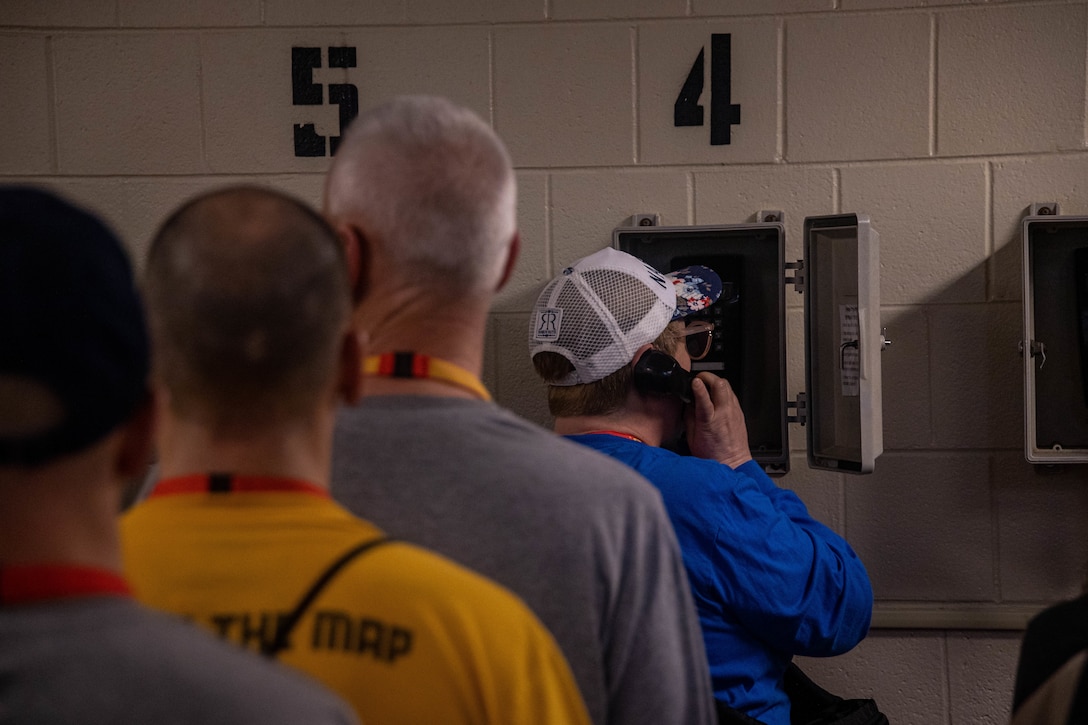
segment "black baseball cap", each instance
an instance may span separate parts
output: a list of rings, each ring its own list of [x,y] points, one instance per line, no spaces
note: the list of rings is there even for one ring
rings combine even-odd
[[[36,466],[89,447],[129,419],[148,394],[149,346],[145,319],[129,260],[119,240],[98,218],[47,191],[30,187],[0,185],[0,379],[31,382],[44,389],[60,404],[60,415],[42,430],[20,431],[18,416],[24,415],[0,396],[0,465]]]

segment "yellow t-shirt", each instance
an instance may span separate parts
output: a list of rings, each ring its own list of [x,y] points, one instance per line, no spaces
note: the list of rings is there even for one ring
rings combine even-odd
[[[498,585],[446,559],[406,543],[392,541],[363,554],[343,568],[321,592],[294,629],[279,659],[312,675],[350,702],[367,725],[398,724],[569,723],[589,725],[588,716],[568,666],[550,634],[520,600]],[[207,477],[193,476],[163,482],[152,497],[129,511],[121,522],[126,573],[138,598],[148,605],[190,618],[217,634],[257,651],[262,640],[273,639],[277,620],[291,610],[325,569],[346,551],[383,533],[340,507],[314,486],[280,479],[234,479],[237,484],[231,492],[193,491],[193,482],[207,481]]]

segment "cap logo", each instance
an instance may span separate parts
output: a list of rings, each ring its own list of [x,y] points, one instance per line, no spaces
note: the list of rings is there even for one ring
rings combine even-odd
[[[537,311],[534,327],[534,340],[541,342],[553,341],[558,338],[563,310],[560,308],[547,308]]]
[[[657,283],[662,289],[666,289],[668,285],[667,285],[665,277],[659,271],[648,265],[644,264],[644,267],[651,280]]]

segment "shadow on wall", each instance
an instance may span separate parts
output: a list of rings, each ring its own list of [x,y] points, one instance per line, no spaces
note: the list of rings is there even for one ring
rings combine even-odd
[[[872,632],[851,652],[832,658],[797,658],[799,665],[818,683],[839,695],[851,697],[874,697],[893,725],[931,725],[936,722],[956,725],[996,725],[1007,723],[1010,714],[1020,636],[1018,632],[937,631],[897,632]]]
[[[1022,335],[1019,225],[1006,225],[996,252],[917,304],[884,306],[881,319],[893,343],[882,356],[884,449],[873,476],[857,477],[809,470],[804,462],[805,429],[789,425],[794,458],[791,473],[778,481],[801,494],[812,512],[849,539],[869,567],[877,598],[888,601],[949,602],[1047,602],[1073,595],[1080,585],[1086,548],[1069,542],[1088,541],[1088,484],[1078,484],[1086,470],[1073,466],[1056,475],[1041,474],[1023,458],[1023,382],[1018,343]],[[491,316],[488,381],[501,404],[537,424],[550,428],[545,388],[534,373],[527,353],[528,313],[504,312]],[[789,397],[793,398],[803,385],[801,309],[788,309]],[[506,309],[529,310],[542,283],[520,289]],[[948,300],[977,298],[984,279],[985,300],[956,303]],[[887,234],[882,240],[886,246],[895,238]]]
[[[1067,467],[1057,474],[1042,473],[1024,460],[1022,363],[1017,346],[1022,334],[1019,225],[1011,223],[1002,230],[996,252],[917,304],[883,306],[882,321],[893,344],[882,356],[884,451],[873,475],[861,477],[809,470],[804,460],[805,430],[791,424],[792,471],[777,483],[798,492],[816,517],[846,536],[868,567],[878,602],[906,602],[954,607],[1041,604],[1074,596],[1082,584],[1088,539],[1088,467]],[[805,660],[808,673],[833,691],[852,696],[874,695],[895,723],[1007,722],[1020,633],[1012,631],[877,630],[852,653],[827,660]],[[499,403],[550,429],[544,387],[536,377],[527,354],[528,314],[522,311],[493,314],[489,334],[490,373]],[[789,396],[794,397],[803,385],[801,309],[787,309]],[[530,309],[543,283],[521,291],[510,309]]]
[[[996,604],[1052,601],[1073,596],[1079,587],[1088,545],[1088,483],[1084,466],[1068,466],[1049,472],[1025,462],[1022,363],[1017,344],[1022,336],[1022,309],[1017,286],[1005,284],[1003,294],[995,294],[995,279],[1019,279],[1021,246],[1017,228],[981,266],[962,275],[961,280],[982,273],[988,281],[988,302],[956,304],[928,303],[884,309],[884,322],[894,343],[883,357],[885,454],[878,461],[876,474],[865,480],[846,478],[844,529],[869,569],[878,600]]]

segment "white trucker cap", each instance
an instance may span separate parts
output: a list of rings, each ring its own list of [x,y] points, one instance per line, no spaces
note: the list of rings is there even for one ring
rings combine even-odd
[[[721,280],[713,270],[702,266],[691,266],[675,272],[663,274],[632,255],[610,248],[605,248],[576,262],[547,284],[536,301],[530,322],[529,339],[531,358],[544,351],[556,352],[571,362],[575,369],[563,379],[546,381],[560,386],[590,383],[601,379],[630,363],[639,348],[654,341],[670,322],[707,308],[717,300],[722,290]]]

